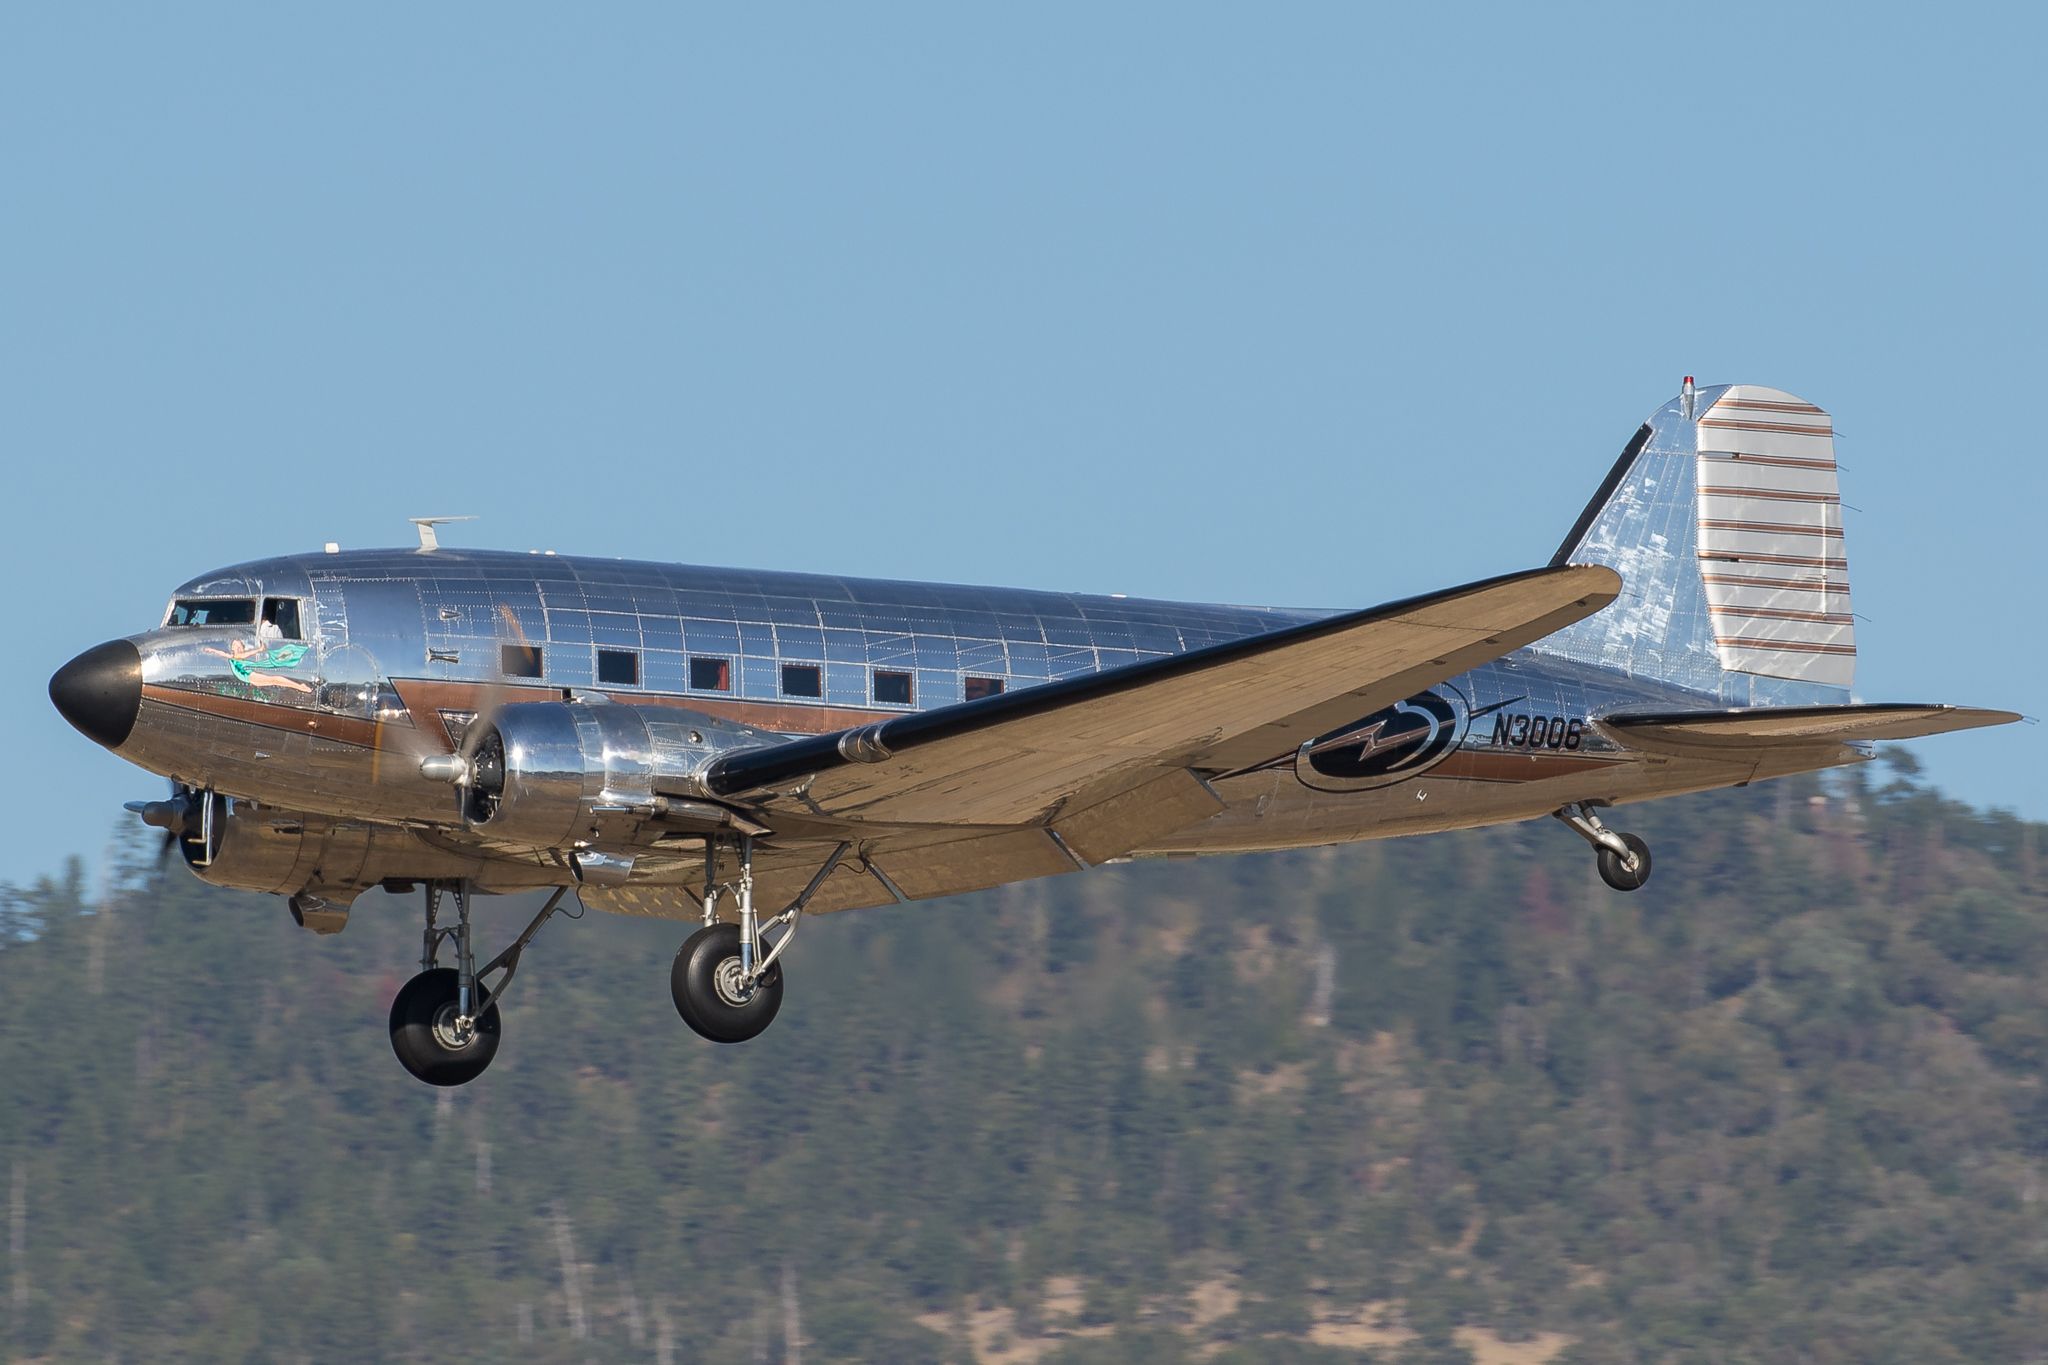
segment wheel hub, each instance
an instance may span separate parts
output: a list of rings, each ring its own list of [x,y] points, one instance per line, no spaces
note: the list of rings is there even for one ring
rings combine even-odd
[[[437,1044],[450,1051],[459,1051],[467,1047],[475,1037],[473,1021],[460,1017],[455,1003],[451,1002],[441,1006],[436,1012],[432,1024],[432,1032]]]
[[[734,1007],[744,1006],[751,998],[754,991],[746,982],[744,969],[739,958],[731,957],[720,962],[714,975],[714,987],[722,1003]]]

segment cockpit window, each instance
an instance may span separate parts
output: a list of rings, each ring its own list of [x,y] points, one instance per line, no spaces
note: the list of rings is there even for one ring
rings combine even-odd
[[[262,636],[294,641],[302,639],[300,624],[299,602],[295,599],[271,597],[264,599],[262,615]]]
[[[201,598],[175,600],[166,624],[173,627],[194,626],[247,625],[256,620],[256,602],[248,598]]]

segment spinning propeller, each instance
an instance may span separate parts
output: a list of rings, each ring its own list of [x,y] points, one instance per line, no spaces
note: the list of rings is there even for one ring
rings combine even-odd
[[[155,863],[160,876],[172,849],[182,843],[187,864],[196,868],[208,866],[219,851],[225,824],[227,798],[218,793],[207,793],[173,780],[170,797],[166,800],[125,802],[124,808],[136,814],[145,824],[164,831]]]
[[[415,727],[408,733],[413,756],[421,776],[457,787],[457,816],[465,823],[487,821],[503,788],[506,763],[502,738],[490,720],[514,691],[514,686],[499,676],[478,694],[474,714],[462,731],[452,753],[427,747],[424,735]],[[494,643],[501,660],[507,647],[523,650],[532,648],[511,605],[499,601],[492,612],[496,628]],[[407,747],[403,740],[393,748]]]

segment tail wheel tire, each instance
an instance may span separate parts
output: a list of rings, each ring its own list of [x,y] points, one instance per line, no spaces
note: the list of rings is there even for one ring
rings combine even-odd
[[[1597,863],[1600,876],[1612,888],[1622,891],[1633,891],[1646,883],[1651,874],[1651,855],[1646,841],[1632,833],[1620,833],[1619,838],[1629,847],[1637,865],[1632,869],[1625,865],[1621,857],[1606,847],[1597,849]]]
[[[435,968],[417,974],[402,987],[392,1002],[389,1023],[392,1047],[400,1062],[411,1075],[427,1084],[444,1087],[461,1085],[481,1074],[493,1059],[499,1046],[500,1022],[498,1007],[479,986],[477,992],[480,1007],[465,1040],[456,1029],[460,977],[454,968]]]
[[[714,1042],[735,1043],[750,1040],[766,1029],[778,1013],[784,988],[780,963],[770,968],[749,992],[744,988],[740,952],[740,933],[737,925],[717,924],[700,929],[684,942],[671,969],[671,994],[680,1017],[699,1035]]]

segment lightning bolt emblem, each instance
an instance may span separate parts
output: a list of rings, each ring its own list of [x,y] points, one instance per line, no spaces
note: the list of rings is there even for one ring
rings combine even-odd
[[[1313,754],[1333,749],[1358,745],[1361,759],[1383,747],[1381,737],[1388,722],[1386,718],[1381,718],[1368,725],[1308,744],[1305,749],[1306,754]]]

